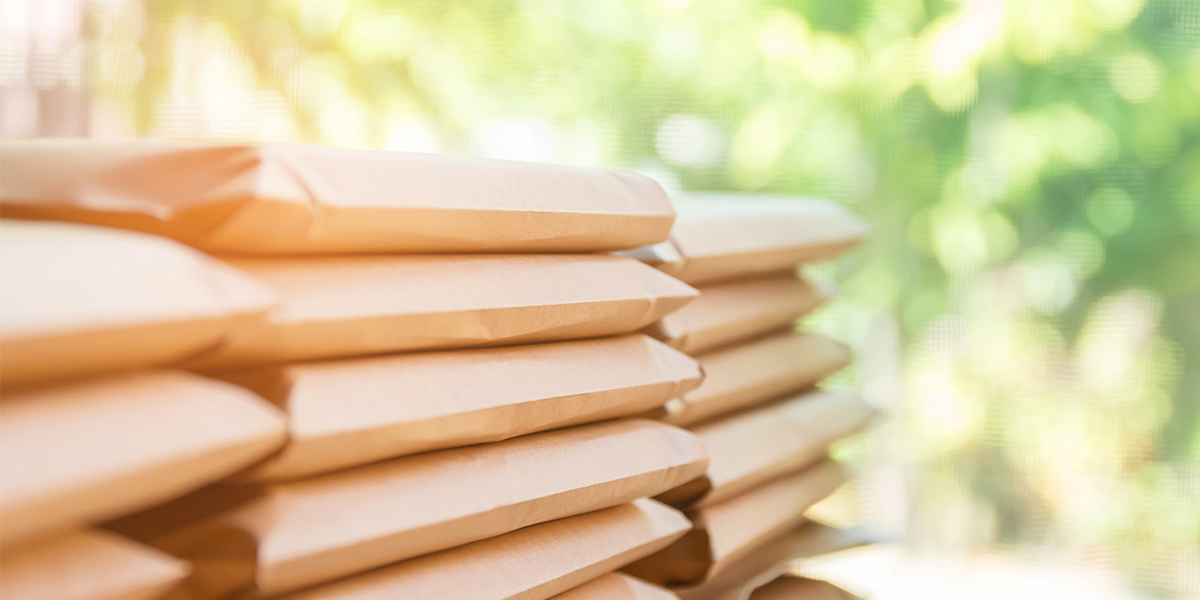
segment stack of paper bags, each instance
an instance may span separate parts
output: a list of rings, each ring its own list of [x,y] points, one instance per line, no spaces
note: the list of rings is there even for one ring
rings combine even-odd
[[[627,252],[700,288],[699,299],[648,328],[647,333],[695,357],[707,373],[703,384],[669,403],[665,421],[688,428],[702,439],[712,459],[706,475],[657,498],[686,510],[695,527],[668,548],[626,567],[627,572],[678,591],[684,598],[737,598],[763,582],[762,574],[783,565],[795,554],[785,541],[806,524],[806,510],[831,494],[848,478],[843,468],[827,456],[829,445],[864,428],[874,412],[855,394],[819,390],[813,386],[850,363],[850,353],[843,344],[823,336],[796,330],[796,322],[828,299],[829,294],[797,273],[802,263],[834,258],[862,240],[867,228],[848,211],[825,201],[779,197],[704,195],[677,200],[678,219],[668,242]]]
[[[0,591],[6,599],[212,598],[549,598],[585,584],[618,598],[670,593],[614,571],[665,548],[692,528],[682,513],[652,498],[705,476],[709,460],[700,436],[679,427],[639,416],[665,414],[664,404],[696,389],[704,376],[695,359],[641,332],[693,300],[695,289],[634,259],[604,253],[665,241],[674,211],[655,182],[629,173],[438,156],[281,146],[207,146],[145,142],[44,141],[0,144],[0,228],[4,312],[0,324],[0,524]]]

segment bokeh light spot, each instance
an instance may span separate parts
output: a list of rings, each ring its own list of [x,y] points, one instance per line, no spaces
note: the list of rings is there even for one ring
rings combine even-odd
[[[1086,213],[1089,220],[1098,231],[1107,236],[1115,236],[1125,231],[1131,225],[1135,212],[1135,204],[1127,192],[1120,188],[1109,186],[1098,189],[1089,196],[1086,206]]]
[[[1158,93],[1161,81],[1160,67],[1155,59],[1146,54],[1138,52],[1130,52],[1122,54],[1111,61],[1109,68],[1109,80],[1116,93],[1127,101],[1133,103],[1139,103],[1148,101]]]

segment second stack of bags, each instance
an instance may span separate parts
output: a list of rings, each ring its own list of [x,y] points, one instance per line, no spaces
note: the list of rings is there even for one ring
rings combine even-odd
[[[805,521],[805,510],[834,492],[846,479],[845,469],[827,456],[828,445],[865,427],[874,412],[855,394],[819,390],[813,386],[850,363],[849,349],[829,337],[797,330],[795,322],[827,300],[829,294],[796,273],[802,263],[834,258],[864,239],[866,227],[846,210],[824,201],[761,196],[695,195],[676,201],[678,216],[670,241],[629,253],[699,288],[700,298],[647,330],[658,339],[697,358],[707,375],[702,385],[670,403],[665,421],[688,428],[703,440],[712,460],[706,475],[658,498],[686,510],[695,528],[673,545],[624,569],[628,572],[675,590],[686,600],[735,597],[777,575],[791,558],[839,550],[868,541],[860,530],[840,531]]]

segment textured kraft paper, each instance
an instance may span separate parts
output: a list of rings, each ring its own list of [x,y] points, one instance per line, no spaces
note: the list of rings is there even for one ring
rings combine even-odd
[[[0,543],[6,544],[65,527],[112,518],[183,494],[250,464],[283,445],[286,427],[280,412],[264,400],[236,386],[185,373],[168,371],[125,376],[6,395],[0,406]]]
[[[385,598],[455,600],[545,600],[611,571],[632,560],[653,552],[674,540],[690,527],[687,519],[676,511],[651,500],[641,499],[631,503],[528,527],[500,536],[413,559],[326,585],[286,596],[285,600],[377,600]]]
[[[643,262],[673,276],[682,270],[684,263],[684,259],[672,242],[668,240],[660,243],[613,253],[622,256],[627,256]]]
[[[861,528],[839,529],[812,522],[808,522],[770,542],[732,564],[710,580],[698,586],[674,589],[682,600],[746,600],[752,592],[787,572],[789,561],[839,552],[877,542],[875,537]]]
[[[645,331],[673,347],[694,356],[727,345],[788,327],[797,319],[812,311],[826,300],[827,294],[803,279],[790,274],[715,285],[702,288],[696,300],[656,322]]]
[[[6,600],[152,600],[158,598],[184,578],[188,571],[186,562],[104,531],[76,531],[62,534],[39,540],[0,552],[0,596]]]
[[[0,220],[0,303],[4,313],[0,326],[0,382],[9,385],[175,363],[216,345],[235,323],[263,314],[277,299],[272,291],[252,278],[177,242],[144,234],[83,225]]]
[[[0,184],[0,214],[7,217],[78,221],[138,230],[171,237],[211,252],[249,254],[571,252],[618,250],[660,242],[668,238],[675,212],[660,185],[645,176],[619,171],[424,154],[281,145],[208,145],[155,141],[102,142],[75,140],[0,142],[0,161],[6,168]]]
[[[800,470],[824,457],[829,445],[864,428],[876,413],[857,396],[842,392],[815,391],[696,427],[694,431],[703,441],[709,453],[711,462],[702,487],[693,482],[658,497],[662,501],[678,506],[705,506],[717,503],[779,476]]]
[[[624,573],[609,573],[554,597],[550,600],[678,600],[678,596],[664,588],[653,585]]]
[[[247,478],[262,479],[293,478],[420,452],[498,441],[535,432],[644,413],[698,386],[703,375],[695,360],[642,334],[617,337],[498,348],[407,354],[246,370],[220,375],[225,379],[247,387],[283,407],[289,418],[290,441],[283,451],[255,469]]]
[[[672,231],[669,246],[660,245],[639,249],[627,254],[643,259],[688,283],[696,285],[794,269],[799,263],[834,258],[859,244],[868,234],[868,227],[851,212],[829,201],[775,196],[694,193],[685,195],[674,202],[678,215]]]
[[[409,558],[500,535],[530,525],[621,504],[670,489],[703,473],[708,461],[703,447],[692,433],[665,424],[642,420],[618,420],[525,436],[491,444],[418,455],[305,480],[272,485],[265,496],[212,519],[177,530],[155,541],[153,545],[194,562],[194,575],[184,584],[194,598],[219,598],[236,591],[266,595],[293,590]]]
[[[601,255],[467,255],[459,256],[375,256],[236,260],[231,263],[276,287],[282,302],[262,319],[235,329],[222,346],[188,364],[203,369],[405,351],[520,344],[595,337],[635,332],[688,303],[697,293],[693,288],[632,259]]]
[[[835,461],[827,460],[803,471],[768,483],[722,502],[693,511],[689,516],[694,524],[693,530],[667,548],[626,567],[626,571],[653,583],[670,586],[693,585],[712,578],[730,565],[772,540],[802,524],[808,508],[832,494],[847,478],[845,471]]]
[[[808,579],[792,575],[784,575],[755,590],[749,597],[750,600],[860,600],[857,596],[826,581]]]
[[[789,331],[697,356],[706,377],[701,385],[669,404],[665,421],[686,427],[730,412],[747,408],[779,396],[811,386],[845,367],[852,360],[849,348],[839,342],[817,334]]]

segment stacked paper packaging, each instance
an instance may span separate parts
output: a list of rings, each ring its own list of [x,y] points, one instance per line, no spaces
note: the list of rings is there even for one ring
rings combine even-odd
[[[736,434],[683,429],[704,376],[700,365],[670,333],[670,318],[698,295],[689,285],[631,258],[606,253],[661,243],[671,234],[674,210],[653,180],[622,172],[425,155],[282,146],[207,146],[153,142],[42,141],[0,144],[0,387],[0,598],[51,600],[274,598],[322,599],[411,598],[671,598],[673,592],[616,570],[635,561],[659,561],[701,531],[667,502],[704,506],[791,470],[796,454],[750,473],[722,456],[721,440],[737,446]],[[829,399],[824,410],[796,409],[795,418],[847,418],[845,404]],[[813,532],[801,528],[769,541],[812,547]]]
[[[874,411],[854,394],[818,390],[814,385],[849,364],[848,348],[828,337],[796,330],[796,321],[828,299],[829,293],[797,274],[801,263],[832,258],[862,240],[866,227],[848,212],[830,203],[794,198],[698,195],[676,201],[678,216],[670,242],[628,252],[699,288],[698,299],[649,328],[656,338],[697,358],[707,376],[702,385],[669,402],[665,421],[688,428],[702,439],[712,460],[704,477],[659,496],[660,500],[686,510],[694,529],[666,548],[629,565],[624,571],[676,590],[683,599],[739,599],[786,570],[790,559],[849,548],[869,540],[860,530],[840,531],[805,521],[805,510],[834,492],[847,479],[844,469],[826,455],[830,444],[865,427]],[[774,583],[753,597],[803,597],[791,582]]]

